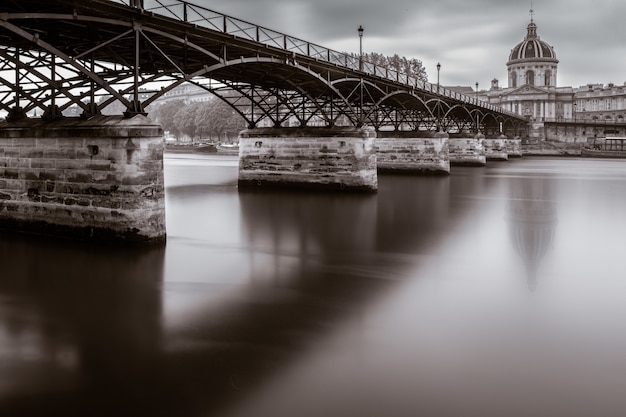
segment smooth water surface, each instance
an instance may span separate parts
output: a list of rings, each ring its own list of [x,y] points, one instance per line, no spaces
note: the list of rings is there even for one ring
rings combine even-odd
[[[626,416],[626,390],[626,161],[613,160],[526,158],[475,168],[453,168],[450,177],[380,176],[377,195],[237,191],[237,158],[170,154],[165,160],[168,241],[166,247],[137,249],[100,247],[19,236],[0,235],[0,416],[249,416],[254,417],[365,416]]]

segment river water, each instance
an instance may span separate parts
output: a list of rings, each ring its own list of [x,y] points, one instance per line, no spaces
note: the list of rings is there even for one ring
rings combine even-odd
[[[237,192],[237,158],[168,154],[165,161],[168,242],[164,248],[131,248],[102,247],[17,236],[0,235],[0,416],[224,416],[228,417],[337,416],[626,416],[626,162],[615,160],[526,158],[475,168],[453,168],[450,177],[380,176],[377,195],[280,192]]]

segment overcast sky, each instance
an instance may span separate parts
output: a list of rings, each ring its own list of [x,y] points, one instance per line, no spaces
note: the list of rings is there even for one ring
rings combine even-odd
[[[422,60],[431,82],[437,82],[436,63],[441,62],[440,80],[442,85],[473,85],[478,81],[480,89],[489,88],[492,78],[498,78],[501,86],[508,86],[506,64],[511,49],[524,38],[530,18],[531,1],[515,0],[246,0],[191,0],[191,2],[228,15],[246,20],[335,50],[358,53],[359,45],[357,29],[360,24],[364,27],[363,52],[377,52],[387,55],[396,54]],[[623,85],[626,81],[626,0],[533,0],[534,18],[540,38],[553,46],[559,61],[557,86],[580,86],[589,83],[613,83]]]

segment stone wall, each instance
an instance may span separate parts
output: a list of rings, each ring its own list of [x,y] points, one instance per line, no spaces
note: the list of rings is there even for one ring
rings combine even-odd
[[[522,151],[524,156],[581,156],[581,151],[582,143],[574,143],[551,141],[541,140],[543,141],[533,141],[525,140],[522,144]]]
[[[27,119],[14,123],[0,123],[0,228],[42,234],[97,241],[163,241],[165,237],[165,220],[162,129],[143,116],[126,119],[121,117],[101,116],[89,120],[69,119],[47,122],[40,119]]]
[[[316,188],[327,190],[372,191],[377,190],[377,176],[375,142],[376,132],[371,128],[257,128],[242,131],[239,138],[240,158],[238,183],[241,188],[285,187],[305,189]]]
[[[483,137],[481,136],[477,138],[463,138],[455,137],[449,139],[449,147],[450,161],[451,165],[482,166],[486,166],[486,160],[485,151],[483,145]]]
[[[522,157],[522,141],[520,137],[516,137],[512,139],[505,139],[505,150],[509,158],[513,158]]]
[[[579,119],[578,124],[570,122],[568,123],[555,123],[549,122],[541,123],[537,122],[531,124],[529,137],[524,139],[522,146],[524,155],[567,156],[579,156],[583,145],[590,139],[614,135],[623,135],[626,130],[622,125],[609,122],[604,124],[600,121],[595,124],[589,123],[585,124]]]
[[[429,138],[395,137],[387,137],[390,136],[376,138],[377,157],[378,172],[411,173],[442,174],[449,174],[450,170],[450,165],[448,139],[448,135],[444,133],[437,137]]]
[[[505,142],[507,137],[502,136],[498,138],[487,138],[483,139],[483,144],[485,151],[485,155],[487,160],[508,160],[508,155],[506,151],[506,146]]]

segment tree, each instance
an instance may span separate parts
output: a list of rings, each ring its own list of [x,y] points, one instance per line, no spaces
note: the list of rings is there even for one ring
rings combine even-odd
[[[245,129],[246,124],[244,118],[225,102],[216,97],[208,101],[187,103],[181,100],[166,102],[154,108],[149,115],[151,119],[160,124],[164,130],[168,131],[179,140],[183,135],[193,139],[205,138],[216,139],[220,141],[229,141],[231,137],[236,137],[241,130]]]
[[[149,117],[155,122],[160,124],[165,131],[169,131],[176,139],[180,138],[181,134],[175,122],[176,115],[181,108],[186,107],[186,105],[183,100],[174,100],[155,106],[149,114]]]
[[[408,73],[412,76],[421,80],[426,81],[428,80],[428,76],[422,62],[420,60],[412,58],[408,62]]]
[[[363,55],[364,62],[365,61],[381,67],[386,67],[393,70],[424,81],[428,81],[428,77],[425,68],[420,60],[413,58],[409,59],[405,57],[400,57],[398,54],[388,57],[378,53],[372,52]]]
[[[213,128],[211,131],[219,137],[227,140],[231,137],[238,135],[238,133],[246,127],[245,119],[229,105],[220,99],[215,99],[211,101],[214,102],[210,109],[210,118],[213,123]]]

